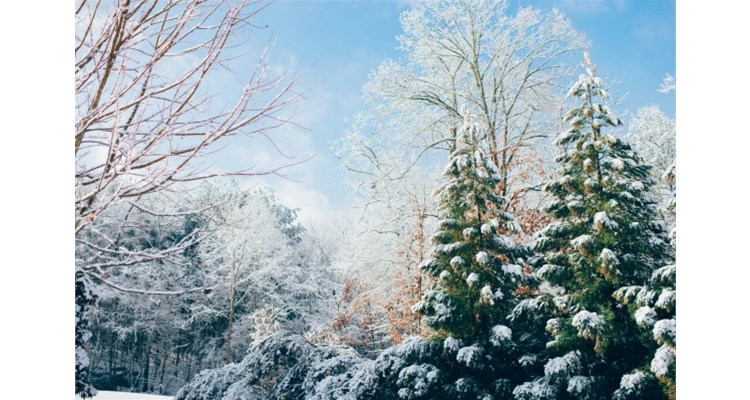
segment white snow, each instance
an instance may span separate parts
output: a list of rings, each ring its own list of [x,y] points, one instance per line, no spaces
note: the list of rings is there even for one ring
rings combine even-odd
[[[644,190],[644,185],[642,182],[638,181],[632,181],[629,186],[629,190],[636,192],[640,192],[640,191]]]
[[[506,273],[508,274],[521,275],[523,274],[521,265],[511,264],[505,264],[503,265],[502,266],[502,270]]]
[[[536,355],[524,355],[518,359],[519,364],[523,366],[530,366],[534,364],[537,360],[537,359]]]
[[[664,376],[668,375],[670,370],[674,369],[675,359],[675,355],[674,351],[671,347],[667,346],[663,346],[656,350],[655,356],[651,363],[651,371],[658,377]]]
[[[552,318],[547,321],[545,329],[548,332],[554,335],[556,335],[559,329],[559,323],[558,319],[554,318]]]
[[[443,346],[444,350],[454,352],[458,351],[461,346],[461,341],[452,337],[453,336],[448,336],[444,341]]]
[[[610,163],[613,169],[618,170],[616,171],[621,171],[625,168],[625,164],[623,160],[618,158],[611,160]]]
[[[147,394],[124,392],[102,391],[98,391],[98,394],[91,399],[96,400],[170,400],[174,398],[171,396],[163,396],[159,395]],[[76,395],[76,400],[80,400],[80,397]]]
[[[619,197],[626,200],[634,200],[634,196],[630,193],[626,191],[623,191],[619,193]]]
[[[488,284],[481,289],[480,294],[480,298],[481,302],[485,304],[494,305],[494,295],[493,295],[491,286]]]
[[[669,311],[670,310],[674,310],[676,301],[676,291],[669,289],[663,290],[655,304],[656,307]]]
[[[422,262],[419,266],[419,268],[423,270],[435,268],[437,266],[436,261],[434,258],[429,258]]]
[[[572,377],[568,383],[567,392],[575,396],[585,393],[585,392],[592,383],[592,379],[588,377],[580,376],[581,375]]]
[[[605,265],[611,268],[616,266],[620,263],[615,253],[611,250],[607,248],[603,248],[601,252],[599,258]]]
[[[570,305],[570,297],[567,295],[563,295],[559,296],[554,296],[553,298],[553,302],[557,310],[563,312],[567,311]]]
[[[675,280],[676,272],[676,265],[667,265],[656,270],[652,273],[651,280],[653,284],[661,285],[674,284]]]
[[[676,323],[675,319],[664,319],[655,323],[653,330],[653,334],[656,341],[660,344],[670,343],[674,343],[676,336]]]
[[[576,350],[576,351],[568,353],[561,357],[557,357],[549,360],[545,365],[544,370],[545,377],[552,378],[565,377],[570,376],[576,373],[581,369],[580,356],[580,352]]]
[[[617,223],[609,218],[608,214],[604,211],[600,211],[595,214],[593,223],[594,227],[598,232],[605,228],[610,229],[614,229],[618,227]]]
[[[477,232],[476,228],[470,227],[469,228],[465,228],[462,232],[463,237],[468,240],[476,236]]]
[[[491,235],[493,232],[492,228],[490,224],[482,224],[480,229],[482,234],[485,235]]]
[[[505,248],[511,248],[515,246],[515,242],[509,237],[505,235],[496,235],[494,239],[496,243]]]
[[[480,348],[475,344],[474,345],[461,348],[458,352],[456,358],[457,361],[465,365],[470,367],[474,366],[478,363],[481,358],[482,352]]]
[[[497,325],[492,328],[492,333],[490,338],[490,342],[494,345],[500,347],[506,343],[511,341],[512,333],[511,329],[509,327],[502,325]]]
[[[469,275],[466,279],[466,281],[469,286],[473,286],[475,283],[479,281],[479,276],[475,273],[471,272]]]
[[[579,251],[583,249],[586,244],[590,243],[592,239],[590,235],[581,235],[570,241],[570,243],[575,249],[579,250]]]
[[[489,264],[490,260],[489,256],[486,252],[482,251],[481,251],[477,253],[475,257],[476,261],[482,265],[486,265]]]
[[[653,325],[657,316],[655,310],[648,306],[643,306],[636,311],[635,315],[635,319],[638,325],[642,327],[649,326]]]
[[[620,388],[624,389],[628,391],[632,391],[637,389],[645,383],[646,377],[645,373],[642,371],[637,371],[633,373],[627,374],[622,376],[620,384]]]
[[[455,268],[465,264],[464,260],[459,256],[454,256],[450,261],[450,265]]]
[[[513,394],[516,399],[545,399],[552,398],[555,394],[554,388],[542,380],[537,380],[532,382],[526,382],[518,386],[513,390]]]
[[[572,325],[578,329],[579,336],[590,339],[594,339],[597,335],[603,331],[605,324],[605,320],[596,313],[585,310],[582,310],[573,317]]]

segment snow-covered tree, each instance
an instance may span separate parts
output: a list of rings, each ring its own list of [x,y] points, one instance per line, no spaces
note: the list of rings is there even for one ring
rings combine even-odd
[[[117,217],[109,226],[105,214],[93,226],[117,240],[116,244],[134,254],[174,248],[197,230],[206,235],[177,254],[157,260],[110,268],[99,297],[99,305],[85,315],[92,320],[90,347],[93,383],[105,390],[131,390],[172,394],[196,373],[202,370],[240,359],[252,343],[281,330],[293,330],[300,334],[328,322],[334,297],[329,286],[338,284],[330,268],[330,264],[315,246],[312,239],[297,220],[295,211],[280,204],[270,190],[264,188],[245,192],[233,187],[206,184],[201,191],[177,202],[180,206],[190,210],[197,204],[218,204],[197,215],[192,214],[179,218],[158,217],[135,209],[128,211],[131,224],[118,235],[109,230],[122,228]],[[139,201],[139,206],[156,214],[181,212],[173,202],[164,200],[162,195],[157,194]],[[123,293],[119,288],[140,288],[136,291]],[[88,257],[88,250],[82,248],[78,255]],[[97,261],[106,262],[106,254]]]
[[[208,196],[216,196],[216,192],[222,192],[232,200],[208,212],[208,229],[215,231],[198,245],[202,264],[209,270],[208,280],[213,283],[206,303],[194,306],[197,315],[209,318],[220,318],[226,321],[225,359],[228,364],[244,354],[252,336],[257,341],[264,336],[252,322],[271,318],[287,329],[302,333],[325,320],[330,306],[323,303],[332,298],[328,285],[335,281],[329,268],[305,239],[305,229],[297,222],[296,211],[280,204],[270,189],[262,188],[247,192],[209,187],[206,191]],[[268,328],[275,324],[271,323],[260,330],[272,334]],[[261,314],[251,315],[254,310],[264,310]]]
[[[395,381],[400,398],[437,398],[443,396],[462,398],[479,398],[486,395],[502,398],[510,394],[511,384],[518,372],[515,352],[517,344],[506,318],[519,298],[534,282],[520,264],[524,251],[508,235],[519,227],[512,215],[502,209],[505,199],[494,193],[500,179],[497,168],[481,146],[480,138],[483,132],[465,110],[465,122],[457,132],[455,148],[443,173],[444,181],[436,192],[439,210],[437,230],[432,237],[433,248],[420,267],[432,277],[432,284],[413,309],[423,315],[425,321],[436,333],[427,339],[411,338],[397,349],[405,364]]]
[[[298,76],[269,66],[269,51],[264,51],[256,58],[236,54],[234,50],[254,25],[251,21],[267,6],[266,2],[243,1],[233,2],[180,0],[174,1],[144,0],[116,0],[98,3],[81,0],[75,2],[75,176],[75,228],[76,250],[91,243],[94,235],[101,254],[119,259],[117,263],[102,264],[76,256],[76,269],[100,285],[114,267],[160,259],[181,250],[132,253],[113,245],[117,241],[94,227],[96,221],[120,206],[136,204],[142,197],[154,193],[186,190],[186,184],[217,176],[251,176],[279,174],[281,169],[295,163],[289,162],[255,169],[250,165],[227,171],[209,170],[204,163],[206,157],[221,150],[232,136],[259,137],[272,140],[272,130],[287,123],[289,106],[303,97],[292,87]],[[215,85],[228,75],[236,76],[237,81],[228,85]],[[77,375],[76,390],[88,386],[82,375]],[[84,325],[76,325],[77,338],[87,337]],[[83,356],[86,346],[76,342],[77,353]],[[88,302],[76,304],[83,309]]]
[[[432,238],[434,245],[430,256],[420,267],[435,278],[435,285],[416,307],[424,316],[429,325],[438,331],[459,339],[476,337],[480,334],[488,332],[509,313],[518,287],[526,283],[526,276],[518,262],[523,252],[507,234],[519,230],[513,215],[501,210],[506,200],[494,193],[500,178],[496,166],[478,143],[483,132],[468,114],[463,126],[458,132],[455,148],[443,173],[445,181],[436,192],[439,204],[438,227]]]
[[[662,394],[653,378],[636,370],[647,362],[653,354],[653,346],[643,340],[638,326],[626,308],[617,303],[613,296],[620,287],[645,284],[656,269],[670,261],[672,256],[664,223],[656,219],[655,199],[648,192],[655,182],[649,168],[627,143],[606,131],[622,124],[605,103],[608,96],[586,53],[585,71],[570,90],[568,95],[581,103],[566,113],[565,119],[571,126],[556,139],[563,152],[556,158],[560,166],[559,177],[546,185],[546,190],[555,198],[545,207],[553,221],[538,234],[537,247],[544,257],[544,263],[536,272],[550,286],[538,298],[519,304],[517,313],[529,312],[549,316],[546,327],[553,338],[541,360],[546,360],[543,370],[538,366],[536,376],[513,391],[517,399],[580,399],[619,398],[659,399]]]
[[[512,181],[520,165],[515,161],[527,147],[540,142],[557,122],[562,99],[558,96],[559,78],[572,75],[574,63],[567,58],[572,52],[587,47],[586,39],[574,29],[568,19],[558,10],[543,12],[532,7],[514,8],[512,2],[505,0],[472,0],[466,1],[434,0],[417,3],[401,15],[403,34],[398,37],[403,58],[384,61],[371,75],[365,87],[365,97],[369,102],[368,111],[359,117],[337,150],[344,164],[359,181],[374,185],[376,190],[387,187],[388,182],[401,179],[426,161],[430,165],[450,151],[456,134],[455,129],[462,121],[458,106],[466,105],[486,134],[479,138],[489,157],[497,165],[500,178],[499,195],[510,196],[524,183]]]
[[[664,213],[664,217],[670,225],[675,225],[671,214],[666,211],[675,188],[675,181],[660,179],[666,173],[676,160],[676,137],[675,120],[669,117],[656,105],[639,108],[634,118],[630,121],[628,133],[626,139],[643,159],[645,163],[652,166],[652,174],[657,181],[652,190],[660,199],[660,206]]]
[[[629,286],[619,289],[615,294],[616,299],[629,307],[638,325],[660,346],[655,352],[648,368],[642,368],[641,374],[653,374],[659,381],[670,400],[675,400],[676,394],[676,262],[662,267],[654,271],[647,285],[639,286]],[[674,163],[662,178],[673,185],[676,178],[676,167]],[[672,247],[676,250],[676,229],[671,232]],[[676,213],[676,204],[673,200],[669,209],[672,214]]]

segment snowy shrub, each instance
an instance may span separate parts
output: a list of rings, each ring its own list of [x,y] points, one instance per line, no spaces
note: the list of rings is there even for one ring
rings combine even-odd
[[[453,384],[446,387],[445,397],[449,398],[464,399],[484,399],[489,395],[483,388],[481,384],[475,379],[471,377],[461,377],[454,382]]]
[[[477,236],[477,229],[472,227],[467,227],[469,228],[465,228],[462,232],[462,236],[467,240],[471,240]]]

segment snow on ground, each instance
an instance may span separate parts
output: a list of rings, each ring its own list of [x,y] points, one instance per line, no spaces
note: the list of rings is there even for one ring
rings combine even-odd
[[[171,396],[165,396],[149,394],[145,394],[125,392],[99,391],[97,395],[92,400],[171,400],[174,398]],[[80,400],[80,396],[75,396],[76,400]]]

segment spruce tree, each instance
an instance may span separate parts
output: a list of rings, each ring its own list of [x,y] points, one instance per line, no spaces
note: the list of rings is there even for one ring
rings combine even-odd
[[[605,103],[608,97],[587,54],[585,72],[570,90],[567,96],[579,99],[580,104],[565,115],[565,120],[571,126],[556,139],[563,152],[556,159],[560,166],[559,177],[546,185],[545,189],[554,199],[545,207],[553,222],[539,233],[536,245],[545,263],[536,274],[548,283],[549,290],[535,299],[521,302],[513,314],[522,314],[526,311],[548,315],[547,330],[552,337],[543,356],[544,368],[538,365],[536,376],[514,390],[516,399],[598,399],[617,398],[659,399],[662,394],[655,380],[638,370],[650,361],[654,347],[645,341],[638,326],[626,308],[616,301],[613,295],[620,287],[645,284],[654,271],[672,257],[664,224],[656,220],[656,203],[649,191],[654,182],[649,168],[625,141],[605,132],[622,124]]]
[[[496,194],[500,177],[496,167],[480,146],[481,131],[466,113],[465,122],[457,134],[455,145],[443,174],[445,181],[437,190],[439,211],[437,231],[431,239],[434,245],[430,255],[421,265],[422,270],[431,275],[433,284],[413,309],[424,316],[424,320],[436,333],[431,339],[409,339],[399,347],[399,354],[407,363],[400,371],[397,382],[399,398],[437,398],[496,399],[511,398],[513,385],[520,380],[517,358],[519,343],[506,319],[519,297],[535,282],[521,265],[524,251],[507,235],[519,229],[513,215],[503,210],[506,200]]]

